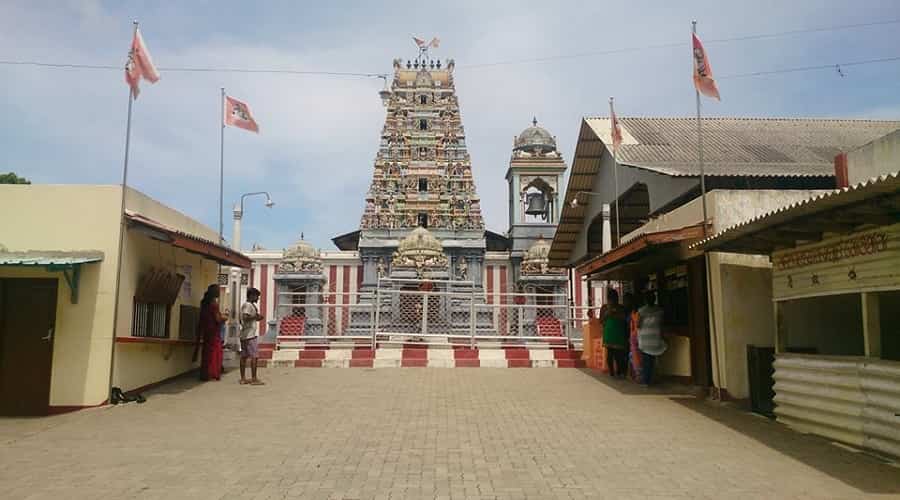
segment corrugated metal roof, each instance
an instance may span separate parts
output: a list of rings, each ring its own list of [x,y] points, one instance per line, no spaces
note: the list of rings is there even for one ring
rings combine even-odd
[[[0,266],[68,266],[72,265],[99,262],[103,260],[103,253],[98,251],[74,251],[70,252],[58,251],[26,251],[22,252],[0,252]]]
[[[900,121],[786,118],[702,118],[705,174],[711,176],[771,176],[786,177],[834,175],[833,160],[838,153],[852,150],[900,128]],[[619,117],[624,139],[618,154],[619,163],[672,176],[698,176],[696,118],[659,118]],[[582,123],[568,181],[560,224],[554,237],[549,257],[552,266],[565,266],[582,226],[588,204],[570,205],[577,193],[590,190],[604,154],[609,154],[607,145],[611,143],[609,118],[585,118]]]
[[[900,121],[788,118],[702,118],[704,166],[705,175],[712,176],[833,176],[833,160],[837,153],[854,149],[900,128]],[[695,118],[651,118],[623,117],[619,119],[623,132],[623,143],[617,154],[618,163],[646,169],[672,176],[698,176],[697,155],[697,123]],[[604,143],[609,143],[609,118],[587,118],[587,122]]]
[[[900,222],[900,217],[896,203],[900,190],[900,172],[894,172],[850,187],[824,194],[783,207],[745,221],[725,229],[716,234],[691,245],[691,249],[738,251],[742,249],[735,247],[723,248],[728,244],[797,219],[803,217],[807,224],[812,226],[812,222],[807,218],[820,214],[825,217],[831,218],[829,214],[838,208],[844,210],[842,214],[848,222],[852,212],[843,208],[882,196],[894,196],[894,203],[885,204],[881,209],[882,214],[888,217],[888,221]],[[880,214],[873,211],[874,207],[866,206],[866,212],[855,219],[863,223],[877,221]],[[757,241],[746,250],[762,250]],[[838,224],[842,221],[831,221]]]

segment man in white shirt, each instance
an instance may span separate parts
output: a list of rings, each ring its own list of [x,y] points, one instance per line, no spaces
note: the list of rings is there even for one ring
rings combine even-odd
[[[650,385],[653,381],[656,358],[666,352],[667,346],[662,334],[664,315],[664,310],[656,304],[656,297],[654,291],[648,291],[645,296],[645,305],[638,310],[639,319],[638,328],[638,346],[641,353],[642,385]]]
[[[256,305],[260,297],[260,290],[250,287],[246,291],[247,301],[242,306],[240,312],[240,321],[241,325],[240,334],[241,349],[240,364],[240,384],[261,385],[265,384],[257,378],[258,355],[258,322],[263,319]],[[251,371],[251,379],[247,380],[245,377],[247,359],[250,359]]]

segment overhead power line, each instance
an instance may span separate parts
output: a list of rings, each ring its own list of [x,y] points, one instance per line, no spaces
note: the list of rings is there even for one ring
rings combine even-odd
[[[678,47],[684,47],[690,43],[688,39],[680,42],[670,42],[611,49],[597,50],[523,59],[513,59],[506,61],[499,61],[487,63],[461,65],[460,68],[486,68],[496,66],[505,66],[552,61],[618,54],[648,50],[666,49]],[[800,35],[808,33],[822,33],[832,31],[838,31],[894,24],[900,24],[900,19],[890,19],[883,21],[876,21],[865,23],[848,24],[791,30],[723,38],[703,39],[704,44],[739,42]]]
[[[388,74],[372,72],[346,72],[303,70],[272,68],[187,67],[159,67],[160,72],[269,74],[274,74],[368,78],[387,78]],[[609,49],[541,57],[465,65],[460,65],[459,69],[473,69],[522,64],[546,62],[578,58],[600,56],[686,46],[687,42],[669,42],[657,44]],[[735,37],[703,40],[707,44],[724,43],[755,40],[812,33],[846,30],[885,25],[900,24],[900,18],[881,21],[841,25],[739,36]],[[888,57],[879,59],[834,63],[823,65],[796,67],[721,76],[718,79],[730,79],[835,68],[843,66],[851,66],[873,64],[897,61],[899,57]],[[30,60],[0,60],[0,65],[28,66],[69,69],[108,70],[124,70],[124,65],[105,65],[58,63]]]
[[[774,70],[726,75],[715,78],[718,80],[743,78],[759,76],[779,74],[799,72],[828,69],[835,69],[841,77],[845,76],[841,70],[842,67],[864,65],[900,61],[900,56],[892,57],[846,62],[809,66],[796,67]]]
[[[331,76],[342,76],[376,78],[385,78],[385,73],[368,73],[298,70],[289,69],[255,68],[177,67],[162,67],[156,68],[162,72],[195,72],[218,73],[283,74]],[[0,60],[0,65],[18,65],[57,68],[113,70],[124,71],[124,66],[57,63],[25,60]]]

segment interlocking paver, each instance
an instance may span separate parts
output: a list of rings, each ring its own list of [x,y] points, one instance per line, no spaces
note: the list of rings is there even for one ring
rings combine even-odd
[[[750,498],[859,498],[877,494],[900,495],[900,470],[869,456],[836,447],[824,440],[795,433],[775,423],[731,408],[661,391],[649,391],[577,370],[441,369],[266,369],[267,386],[238,386],[233,372],[217,383],[199,384],[185,378],[150,393],[146,404],[96,409],[47,419],[0,419],[0,490],[5,498],[114,498],[386,499]]]

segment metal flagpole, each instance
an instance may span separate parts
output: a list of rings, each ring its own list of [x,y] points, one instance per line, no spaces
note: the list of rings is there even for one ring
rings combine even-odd
[[[618,172],[617,149],[614,144],[613,150],[614,168],[614,183],[615,197],[614,202],[616,214],[615,220],[616,224],[616,245],[612,248],[619,246],[621,242],[620,239],[619,208],[619,193]],[[610,119],[613,120],[613,97],[610,97],[609,101],[610,107]],[[614,123],[612,128],[615,135],[615,128],[616,124]],[[614,137],[612,141],[615,141]]]
[[[701,110],[700,91],[695,87],[697,127],[698,161],[700,176],[701,198],[703,222],[702,220],[704,237],[707,237],[707,225],[708,221],[707,212],[706,192],[704,168],[701,116]],[[697,21],[692,21],[692,33],[696,35],[696,29]],[[692,57],[695,57],[692,50]]]
[[[127,226],[125,217],[128,168],[132,114],[132,107],[134,99],[133,90],[129,84],[129,91],[127,113],[125,147],[121,187],[120,208],[119,213],[120,223],[116,265],[116,275],[113,300],[114,306],[111,343],[109,383],[109,392],[108,396],[111,400],[115,362],[116,340],[118,336],[118,321],[120,305],[120,291],[124,241]],[[137,33],[139,24],[136,19],[133,23],[133,40]]]
[[[709,313],[711,348],[712,352],[709,361],[716,363],[711,369],[716,380],[711,381],[711,385],[714,392],[714,399],[721,399],[721,389],[716,384],[721,384],[722,376],[720,367],[717,331],[715,301],[712,276],[711,275],[712,265],[709,252],[704,252],[704,257],[707,298]],[[697,129],[698,163],[700,175],[701,199],[703,221],[702,222],[704,239],[708,234],[708,224],[705,178],[703,156],[702,126],[701,115],[701,105],[699,89],[695,86]],[[692,34],[696,35],[697,20],[693,20],[692,25]],[[692,57],[696,57],[693,52],[692,46]]]
[[[219,243],[224,244],[223,229],[223,202],[224,180],[224,140],[225,118],[225,91],[224,87],[221,87],[221,96],[220,100],[221,112],[221,118],[220,125],[221,129],[220,138],[220,178],[219,201]]]

